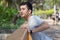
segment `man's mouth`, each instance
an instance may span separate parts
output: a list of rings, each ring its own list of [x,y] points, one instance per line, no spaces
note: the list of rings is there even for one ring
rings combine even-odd
[[[19,15],[24,15],[22,13]]]

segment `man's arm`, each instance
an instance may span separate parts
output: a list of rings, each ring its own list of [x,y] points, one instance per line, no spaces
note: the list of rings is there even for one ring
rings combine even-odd
[[[32,32],[40,32],[45,30],[49,28],[49,24],[48,23],[44,21],[39,27],[32,29]]]
[[[25,29],[29,28],[28,27],[28,25],[26,21],[20,26],[20,28]]]

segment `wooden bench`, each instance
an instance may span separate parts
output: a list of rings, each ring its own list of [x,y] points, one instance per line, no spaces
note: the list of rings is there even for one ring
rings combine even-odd
[[[32,40],[30,33],[25,29],[22,29],[20,28],[15,31],[9,36],[8,36],[6,40]]]

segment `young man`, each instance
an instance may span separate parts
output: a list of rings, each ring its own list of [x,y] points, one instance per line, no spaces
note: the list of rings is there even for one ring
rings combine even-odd
[[[49,27],[48,23],[43,21],[37,16],[33,16],[32,13],[32,4],[28,2],[23,2],[22,4],[21,2],[19,9],[20,9],[19,14],[19,15],[25,19],[26,21],[21,27],[21,28],[28,29],[28,30],[31,34],[32,38],[32,40],[52,40],[44,34],[44,30],[48,29]]]

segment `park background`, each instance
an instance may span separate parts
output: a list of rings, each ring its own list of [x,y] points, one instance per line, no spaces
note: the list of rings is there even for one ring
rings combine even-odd
[[[50,18],[48,17],[55,12],[53,11],[57,11],[54,13],[58,12],[60,4],[59,6],[59,0],[0,0],[0,29],[6,30],[7,28],[7,30],[11,29],[15,29],[19,27],[21,23],[22,24],[24,20],[23,18],[19,18],[14,26],[13,22],[12,24],[11,22],[13,18],[18,12],[19,8],[19,4],[22,2],[26,2],[27,1],[32,3],[33,7],[33,13],[31,14],[36,15],[37,15],[44,19]]]
[[[55,15],[59,13],[60,13],[60,0],[0,0],[0,33],[4,34],[2,33],[8,34],[6,33],[11,33],[16,30],[16,29],[20,27],[21,24],[23,24],[24,20],[23,18],[18,18],[16,21],[16,23],[12,23],[12,21],[15,15],[16,16],[18,14],[19,8],[19,4],[22,2],[26,2],[27,1],[32,3],[33,7],[33,11],[32,15],[36,15],[43,19],[43,20],[47,19],[45,20],[50,19],[50,17],[53,13]],[[55,18],[56,18],[56,17],[55,16]]]

